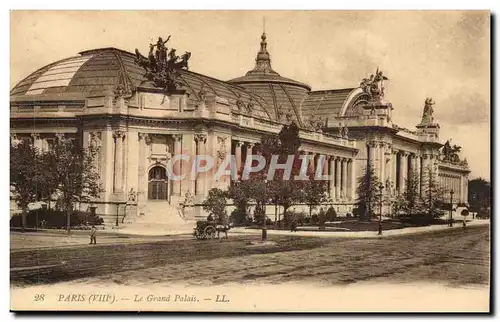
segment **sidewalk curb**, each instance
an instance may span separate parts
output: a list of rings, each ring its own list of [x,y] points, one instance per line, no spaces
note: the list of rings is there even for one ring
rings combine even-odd
[[[378,235],[378,232],[374,231],[341,232],[329,231],[305,231],[293,232],[282,230],[276,230],[268,229],[267,231],[268,235],[311,237],[330,238],[352,238],[356,239],[393,237],[418,234],[429,233],[448,230],[449,229],[463,229],[463,227],[455,224],[452,228],[445,225],[436,225],[434,226],[417,227],[387,230],[383,231],[382,235]],[[261,235],[261,229],[245,229],[243,230],[239,229],[232,232],[234,234]],[[477,222],[473,224],[469,224],[467,228],[490,225],[489,220],[484,222]]]

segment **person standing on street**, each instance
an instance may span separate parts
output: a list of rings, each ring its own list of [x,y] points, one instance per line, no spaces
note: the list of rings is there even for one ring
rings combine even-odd
[[[90,240],[90,244],[96,244],[96,233],[97,231],[94,225],[92,225],[91,229]]]

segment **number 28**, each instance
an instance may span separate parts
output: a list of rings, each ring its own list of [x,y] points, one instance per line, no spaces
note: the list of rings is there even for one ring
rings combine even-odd
[[[35,294],[34,299],[34,301],[44,301],[45,297],[44,299],[45,294]]]

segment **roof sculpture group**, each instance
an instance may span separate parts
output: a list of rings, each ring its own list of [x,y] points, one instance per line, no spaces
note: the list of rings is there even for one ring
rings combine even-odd
[[[461,162],[459,154],[461,150],[461,147],[456,145],[451,146],[450,141],[452,140],[447,140],[443,147],[441,151],[442,155],[442,161],[457,164]]]
[[[154,86],[162,88],[167,92],[178,89],[183,85],[179,80],[180,70],[184,69],[188,69],[188,61],[191,55],[191,52],[186,52],[179,57],[176,53],[176,49],[172,48],[169,51],[165,44],[170,40],[170,36],[164,41],[160,36],[155,44],[150,44],[148,57],[143,56],[138,49],[135,49],[136,58],[135,62],[145,70],[145,78],[153,82]]]
[[[383,82],[389,79],[385,76],[384,76],[382,71],[377,68],[376,73],[371,75],[370,78],[363,78],[360,84],[360,88],[366,93],[369,94],[372,100],[377,101],[381,100],[384,96],[384,92],[385,88]]]

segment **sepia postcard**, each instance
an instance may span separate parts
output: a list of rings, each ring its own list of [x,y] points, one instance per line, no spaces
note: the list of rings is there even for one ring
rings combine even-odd
[[[491,202],[490,149],[490,11],[10,11],[10,310],[16,311],[249,312],[474,312],[490,313],[490,230]]]

